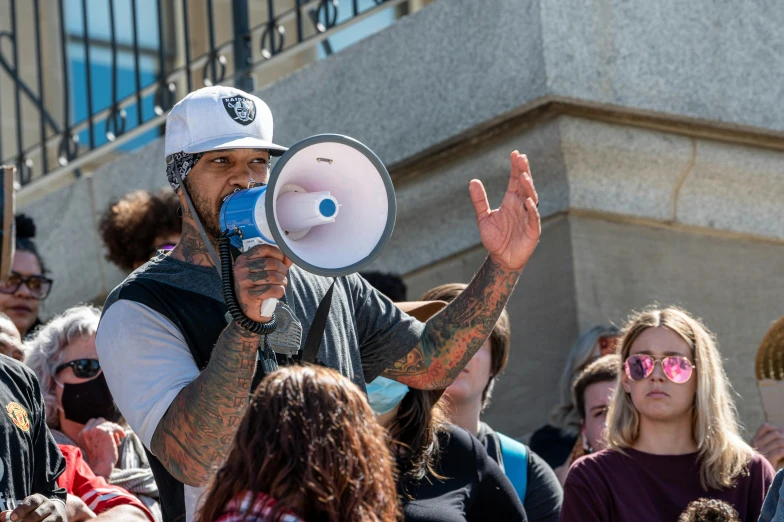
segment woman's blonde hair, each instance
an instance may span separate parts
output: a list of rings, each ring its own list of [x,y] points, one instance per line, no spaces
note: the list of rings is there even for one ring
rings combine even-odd
[[[697,388],[694,406],[692,410],[692,425],[693,435],[698,448],[700,464],[700,482],[704,489],[721,489],[733,486],[737,477],[748,472],[748,465],[755,451],[738,435],[740,429],[734,402],[731,396],[731,386],[723,368],[720,354],[713,334],[698,320],[682,309],[675,307],[651,307],[630,318],[625,328],[620,350],[621,361],[625,361],[629,355],[631,347],[640,334],[649,328],[664,327],[679,335],[690,347],[696,372]],[[619,385],[615,389],[608,412],[606,437],[608,449],[621,450],[633,446],[639,435],[640,417],[632,402],[631,396]]]

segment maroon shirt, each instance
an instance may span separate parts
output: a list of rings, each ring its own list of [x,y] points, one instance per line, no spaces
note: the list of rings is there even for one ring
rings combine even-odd
[[[774,479],[774,469],[762,456],[755,454],[749,466],[748,475],[739,477],[734,487],[722,490],[703,490],[699,481],[698,453],[682,455],[654,455],[626,448],[627,456],[612,450],[605,450],[578,460],[571,467],[564,486],[564,497],[560,522],[659,522],[676,521],[690,502],[702,498],[712,498],[727,502],[737,510],[743,522],[756,522],[758,518],[767,492]]]

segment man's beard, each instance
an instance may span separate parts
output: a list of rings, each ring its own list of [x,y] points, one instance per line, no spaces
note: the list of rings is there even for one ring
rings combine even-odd
[[[206,233],[214,244],[222,234],[219,218],[221,205],[220,201],[215,209],[207,199],[200,196],[197,191],[192,190],[192,186],[187,179],[183,181],[190,196],[193,204],[196,215],[200,221]]]

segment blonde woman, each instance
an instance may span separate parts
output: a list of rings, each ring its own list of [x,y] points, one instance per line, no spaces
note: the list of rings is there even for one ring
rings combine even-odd
[[[607,423],[607,449],[574,462],[565,484],[561,521],[675,521],[692,501],[706,497],[724,501],[735,507],[743,521],[756,521],[774,474],[772,466],[740,438],[735,407],[716,343],[706,327],[683,310],[672,308],[649,309],[633,317],[625,329],[620,351],[623,368],[609,408]]]

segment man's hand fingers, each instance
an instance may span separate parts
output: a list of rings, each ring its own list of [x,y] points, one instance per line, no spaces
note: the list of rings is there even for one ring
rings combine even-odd
[[[758,449],[759,452],[766,455],[782,450],[784,450],[784,438],[780,437],[767,441],[763,443],[759,444]]]
[[[528,219],[527,226],[532,232],[541,233],[541,220],[539,212],[537,207],[535,203],[532,198],[528,198],[525,205]]]
[[[772,443],[778,440],[784,440],[784,432],[776,427],[772,427],[772,429],[760,430],[755,436],[752,440],[752,445],[756,447],[763,447]]]
[[[539,200],[530,171],[530,165],[526,156],[522,155],[518,160],[520,167],[520,175],[518,187],[518,193],[522,199],[532,198],[537,206],[539,201]]]
[[[469,190],[478,222],[483,219],[489,214],[489,204],[485,188],[480,180],[475,179],[470,181]]]
[[[252,272],[258,272],[262,271],[277,272],[284,274],[286,274],[288,270],[285,263],[277,259],[267,258],[259,258],[261,259],[247,260],[243,263],[239,263],[240,268],[245,267],[249,273]],[[237,271],[235,267],[235,274]]]
[[[286,275],[280,272],[274,271],[253,271],[255,272],[250,272],[243,277],[243,280],[249,288],[255,285],[265,284],[286,286],[288,281]]]
[[[21,521],[28,522],[38,522],[43,518],[43,514],[36,515],[37,510],[45,505],[48,499],[40,494],[34,494],[24,499],[20,503],[11,513],[11,520],[17,522]]]
[[[246,252],[240,255],[240,258],[244,256],[249,260],[264,258],[269,258],[276,259],[282,262],[284,262],[286,258],[282,251],[276,246],[265,244],[261,244],[253,247]]]
[[[518,188],[520,173],[518,166],[518,161],[520,156],[519,152],[516,150],[511,153],[510,158],[511,171],[507,191],[512,192],[517,192]]]
[[[776,426],[767,422],[765,422],[760,426],[755,434],[752,439],[753,442],[769,432],[778,430],[780,429]]]
[[[769,462],[775,467],[784,459],[784,448],[781,448],[772,452],[768,454],[764,454]]]

